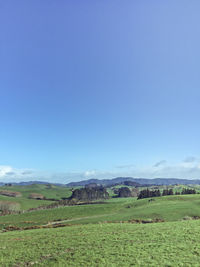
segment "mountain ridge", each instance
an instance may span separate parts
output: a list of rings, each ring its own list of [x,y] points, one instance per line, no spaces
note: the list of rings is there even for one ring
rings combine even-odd
[[[74,187],[79,186],[86,186],[86,185],[94,183],[100,185],[106,186],[110,186],[118,184],[123,184],[128,181],[131,182],[138,184],[137,186],[160,185],[170,185],[181,184],[185,185],[192,184],[199,184],[200,186],[200,179],[192,179],[172,178],[143,178],[123,177],[115,177],[117,178],[107,179],[90,179],[67,183],[68,184],[62,183],[57,183],[40,181],[36,180],[37,181],[31,181],[13,182],[6,183],[0,182],[0,186],[8,185],[9,184],[23,186],[35,184],[50,184],[60,186]]]
[[[123,177],[116,177],[118,178],[108,179],[101,179],[103,180],[97,179],[92,179],[84,180],[77,182],[71,182],[65,185],[69,186],[67,187],[83,186],[87,185],[91,183],[94,183],[106,186],[123,183],[127,181],[129,181],[137,183],[140,185],[168,185],[183,184],[187,185],[188,184],[200,184],[200,180],[196,179],[191,179],[171,178],[143,178]]]

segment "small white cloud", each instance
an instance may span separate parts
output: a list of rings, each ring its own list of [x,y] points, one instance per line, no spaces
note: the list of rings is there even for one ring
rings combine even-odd
[[[7,173],[12,173],[14,171],[12,167],[10,166],[0,166],[0,177],[4,177]]]
[[[36,174],[32,171],[34,170],[24,169],[17,169],[10,166],[0,165],[0,181],[3,182],[11,182],[25,180],[30,180],[30,179],[32,176],[32,174]],[[26,179],[23,179],[24,178]]]
[[[89,170],[85,172],[84,175],[85,176],[87,177],[92,176],[96,174],[96,171],[94,170]]]

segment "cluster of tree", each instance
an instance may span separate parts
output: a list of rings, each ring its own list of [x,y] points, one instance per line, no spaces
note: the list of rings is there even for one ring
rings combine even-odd
[[[181,192],[176,191],[175,194],[175,195],[179,195],[192,194],[196,194],[196,190],[194,189],[187,188],[183,188]],[[173,189],[164,189],[162,195],[163,196],[169,195],[173,195],[174,194]]]
[[[183,188],[181,192],[176,191],[175,194],[175,195],[179,195],[192,194],[196,194],[196,190],[194,189],[187,188]],[[172,195],[174,194],[173,189],[164,189],[162,195],[164,196],[168,195]]]
[[[97,187],[87,188],[83,188],[77,189],[72,192],[72,197],[71,195],[70,199],[75,199],[81,201],[91,201],[101,199],[105,199],[109,198],[109,195],[105,188],[101,186],[95,186]]]
[[[174,194],[173,189],[164,189],[162,193],[162,196],[173,195]]]
[[[117,197],[137,197],[139,192],[137,188],[130,188],[126,187],[122,187],[117,189],[116,190],[115,188],[114,193],[117,194]]]
[[[159,189],[157,190],[149,190],[147,187],[147,189],[140,191],[139,196],[138,194],[138,199],[154,197],[165,196],[170,195],[174,195],[173,189],[164,189],[162,193],[162,195]],[[183,188],[181,192],[175,192],[175,195],[178,195],[183,194],[181,195],[188,194],[196,194],[196,190],[194,189],[187,188]]]
[[[133,181],[125,181],[121,184],[123,184],[127,186],[132,186],[137,187],[142,186],[138,183]]]
[[[196,194],[196,190],[194,189],[187,188],[183,188],[181,194]]]
[[[127,187],[122,187],[118,189],[118,197],[131,197],[132,195],[131,194],[131,190]]]
[[[10,183],[5,183],[5,186],[12,186],[12,184]]]
[[[146,189],[145,189],[141,191],[140,192],[138,196],[138,199],[148,198],[153,197],[157,197],[161,196],[161,193],[159,189],[157,190],[149,190],[148,188]]]
[[[16,202],[4,201],[0,201],[0,214],[3,215],[9,214],[16,213],[20,211],[20,204]]]

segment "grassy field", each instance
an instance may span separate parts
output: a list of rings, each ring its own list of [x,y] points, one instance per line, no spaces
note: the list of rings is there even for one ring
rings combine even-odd
[[[0,253],[0,266],[85,266],[166,266],[199,266],[200,250],[200,221],[169,222],[149,224],[111,223],[100,224],[76,225],[68,227],[53,229],[30,230],[22,232],[10,232],[1,234]]]
[[[33,225],[43,225],[55,221],[64,221],[69,224],[82,224],[104,222],[106,221],[111,222],[115,222],[126,221],[136,219],[161,219],[165,221],[178,221],[182,220],[186,217],[200,216],[200,194],[195,195],[190,195],[172,196],[158,197],[153,201],[149,203],[149,199],[136,200],[136,198],[113,198],[107,201],[103,204],[96,204],[76,206],[71,206],[45,210],[41,210],[13,215],[8,215],[0,217],[0,230],[10,225],[18,227],[25,227]]]
[[[54,199],[59,200],[64,197],[69,197],[71,194],[71,190],[70,188],[51,185],[51,187],[46,186],[48,185],[40,184],[32,184],[34,185],[22,186],[6,186],[0,187],[0,190],[4,190],[15,191],[22,193],[22,197],[12,197],[4,196],[0,195],[0,201],[2,200],[20,203],[21,209],[22,210],[27,210],[31,208],[35,208],[42,205],[48,205],[53,202],[51,201],[45,200],[41,200],[29,199],[29,195],[32,193],[38,193],[43,195],[48,199]]]
[[[7,201],[16,202],[20,204],[21,210],[27,210],[31,208],[36,208],[39,206],[44,205],[48,205],[54,201],[45,200],[41,200],[29,199],[29,195],[32,193],[36,193],[41,194],[46,197],[44,198],[50,199],[61,200],[59,199],[70,197],[72,192],[71,188],[52,185],[49,186],[44,184],[32,184],[34,185],[18,186],[6,186],[0,187],[0,190],[16,191],[21,193],[23,195],[20,197],[11,197],[0,195],[0,201]],[[168,188],[173,188],[175,193],[176,191],[180,192],[184,186],[182,185],[177,185],[179,186],[174,186],[170,187],[170,185]],[[195,188],[197,192],[200,192],[200,186],[198,185],[193,186],[195,185],[190,186],[188,185],[187,187]],[[107,190],[112,198],[115,195],[112,188],[108,188]],[[162,190],[167,188],[166,186],[158,186],[162,193]],[[114,187],[114,188],[118,188],[123,187],[123,185],[119,185]],[[139,190],[143,190],[145,188],[141,187]],[[155,187],[150,187],[150,189],[154,188]]]
[[[33,185],[19,186],[4,186],[0,187],[0,190],[2,190],[17,191],[21,193],[24,198],[28,198],[29,194],[32,193],[38,193],[43,195],[47,198],[54,198],[58,200],[62,198],[63,197],[69,197],[71,194],[71,189],[67,187],[56,186],[54,185],[37,184],[31,184]]]
[[[102,266],[195,266],[199,266],[200,252],[200,219],[200,194],[192,195],[180,195],[157,197],[152,201],[145,199],[138,200],[135,198],[111,198],[107,200],[102,204],[96,204],[69,206],[51,209],[39,210],[12,215],[0,216],[0,229],[3,230],[0,234],[1,239],[0,246],[0,266]],[[4,196],[0,196],[0,200],[15,200],[20,203],[24,210],[39,205],[46,203],[51,203],[51,201],[27,199],[30,193],[39,193],[45,195],[46,198],[55,198],[59,199],[71,195],[71,189],[62,187],[53,187],[49,188],[44,185],[32,185],[32,186],[4,188],[3,189],[11,190],[21,192],[22,197],[13,198]],[[151,222],[157,218],[165,222],[157,223],[139,224],[134,222],[138,219]],[[17,227],[21,231],[15,231],[3,232],[10,227]],[[35,226],[39,227],[42,229],[26,230],[22,229]],[[65,227],[53,228],[56,224],[65,225]],[[49,228],[43,229],[48,226]]]

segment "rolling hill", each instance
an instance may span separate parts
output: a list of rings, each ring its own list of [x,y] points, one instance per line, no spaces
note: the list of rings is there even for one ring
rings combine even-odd
[[[152,179],[144,178],[121,177],[116,177],[118,178],[108,179],[93,179],[85,180],[77,182],[72,182],[67,184],[68,187],[84,186],[89,184],[92,183],[101,184],[99,185],[109,186],[117,184],[122,184],[127,181],[135,182],[138,186],[155,185],[173,185],[180,184],[184,185],[193,184],[200,184],[200,180],[196,179],[197,180],[188,179],[168,178],[156,178]]]

